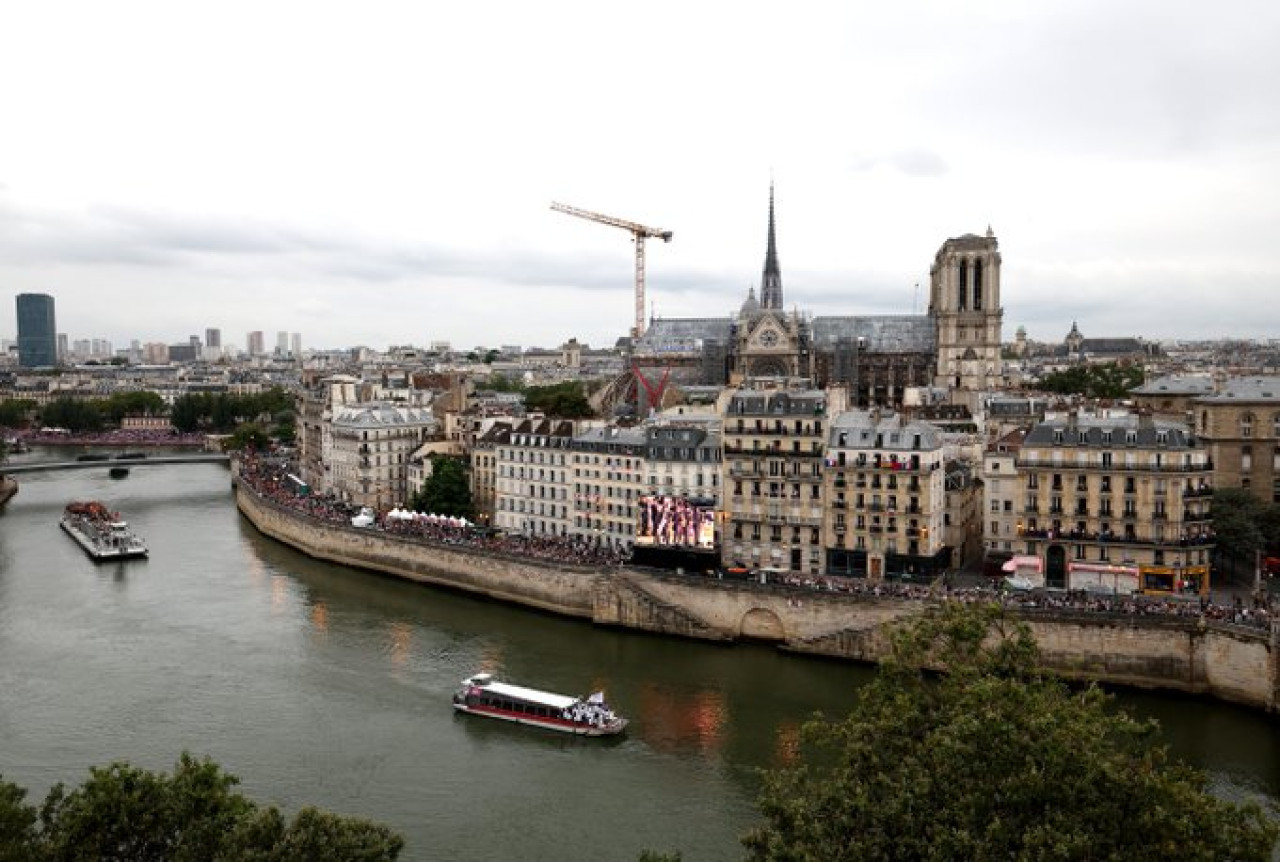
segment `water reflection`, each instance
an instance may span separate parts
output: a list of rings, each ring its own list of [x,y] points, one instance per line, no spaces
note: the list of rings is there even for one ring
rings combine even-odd
[[[310,620],[313,632],[322,635],[327,634],[329,619],[328,608],[324,602],[316,602],[312,604],[310,611]]]
[[[694,691],[647,683],[640,686],[636,713],[632,726],[640,737],[656,750],[666,753],[681,753],[696,751],[705,756],[718,756],[724,743],[724,736],[728,722],[728,710],[724,692],[705,686]]]
[[[388,623],[389,647],[389,656],[393,666],[401,669],[407,666],[413,655],[412,645],[413,641],[413,630],[405,621],[395,620]]]

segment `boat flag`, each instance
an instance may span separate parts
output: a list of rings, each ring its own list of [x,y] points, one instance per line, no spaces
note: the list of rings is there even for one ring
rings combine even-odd
[[[593,704],[604,704],[604,695],[603,691],[598,691],[588,696],[588,703]]]

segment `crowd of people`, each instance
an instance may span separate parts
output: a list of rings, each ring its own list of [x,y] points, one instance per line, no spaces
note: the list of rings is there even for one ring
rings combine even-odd
[[[1278,611],[1266,600],[1254,599],[1247,603],[1237,596],[1230,604],[1216,603],[1204,597],[1192,600],[1140,595],[1101,595],[1081,590],[1061,591],[1012,591],[994,586],[951,587],[948,577],[940,577],[931,585],[843,577],[808,575],[790,573],[777,582],[796,588],[848,594],[916,600],[937,600],[967,602],[997,602],[1024,611],[1050,611],[1148,617],[1196,619],[1268,630]]]
[[[64,429],[44,428],[21,429],[12,433],[13,439],[25,445],[58,446],[204,446],[207,436],[199,433],[181,433],[173,430],[151,429],[115,429],[93,433],[88,432],[70,433]]]
[[[618,566],[627,560],[626,552],[577,536],[530,536],[502,533],[459,521],[397,518],[388,518],[386,512],[374,512],[372,522],[366,528],[429,543],[470,548],[521,557],[581,566]],[[330,523],[349,525],[352,518],[360,514],[363,508],[328,496],[299,491],[285,462],[255,457],[250,453],[241,462],[240,479],[263,496],[312,518]]]

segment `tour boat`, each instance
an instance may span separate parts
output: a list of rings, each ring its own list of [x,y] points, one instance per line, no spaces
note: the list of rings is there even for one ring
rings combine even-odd
[[[614,713],[604,701],[603,691],[584,698],[561,695],[497,681],[489,673],[480,673],[463,680],[460,688],[453,696],[453,707],[459,711],[585,736],[607,736],[622,733],[629,721]]]
[[[127,523],[119,518],[119,514],[110,512],[103,504],[97,501],[69,503],[65,508],[60,525],[95,561],[119,560],[146,557],[149,551],[142,539],[132,532]]]

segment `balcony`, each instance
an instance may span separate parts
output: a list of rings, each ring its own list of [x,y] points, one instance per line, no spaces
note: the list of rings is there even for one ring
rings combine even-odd
[[[1063,471],[1077,471],[1081,470],[1102,471],[1121,474],[1136,473],[1203,473],[1212,471],[1212,465],[1208,463],[1186,465],[1178,464],[1114,464],[1107,465],[1100,463],[1081,464],[1077,463],[1055,463],[1049,460],[1035,459],[1019,459],[1015,462],[1017,470],[1036,469]]]
[[[1183,538],[1168,537],[1164,538],[1145,537],[1135,533],[1121,535],[1074,531],[1024,530],[1018,535],[1024,539],[1053,541],[1066,544],[1075,543],[1082,544],[1148,546],[1163,548],[1190,547],[1207,547],[1216,543],[1214,536],[1190,536]]]
[[[1204,486],[1198,487],[1184,488],[1183,493],[1183,498],[1192,498],[1211,497],[1213,493],[1213,487]]]

